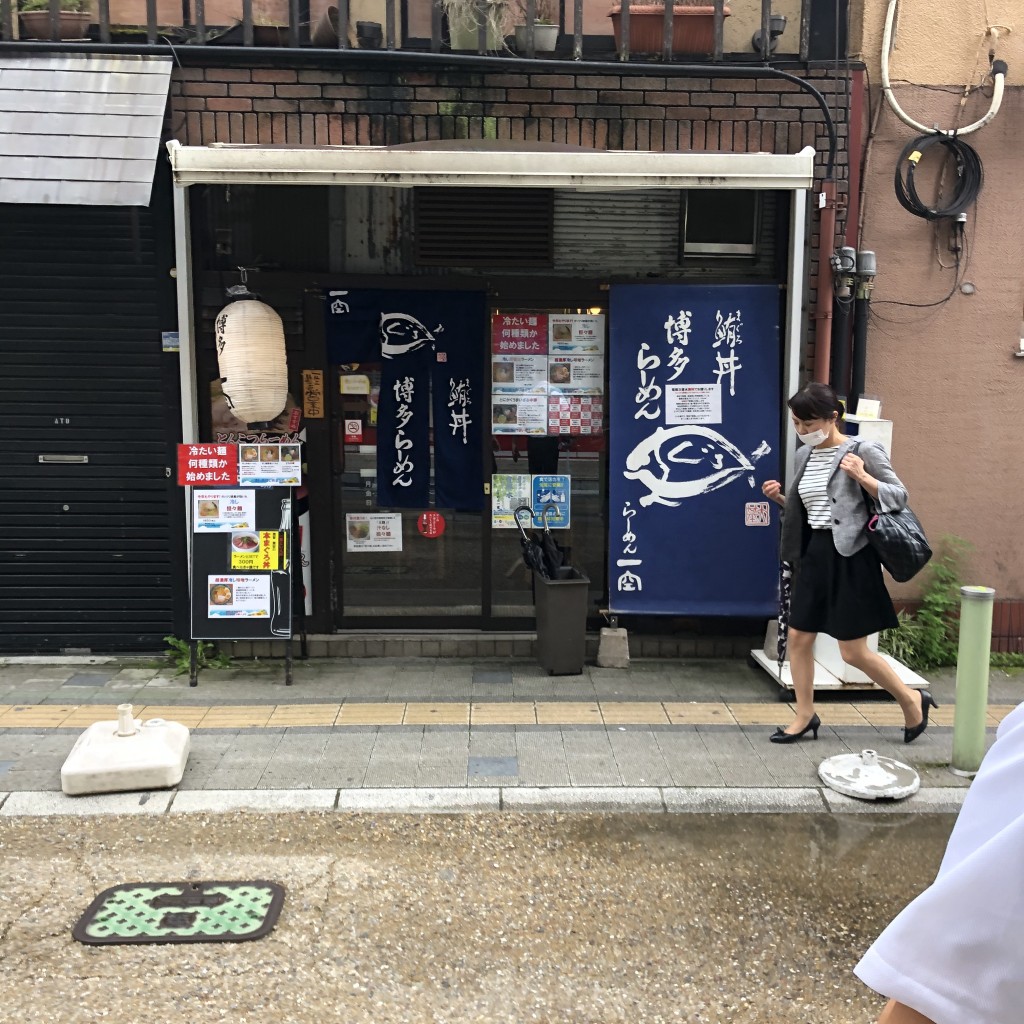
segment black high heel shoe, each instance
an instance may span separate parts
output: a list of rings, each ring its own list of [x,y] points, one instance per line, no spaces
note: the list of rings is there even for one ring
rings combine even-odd
[[[904,743],[907,744],[911,743],[923,733],[927,727],[928,723],[930,707],[938,708],[938,704],[927,690],[921,690],[921,708],[923,717],[921,723],[914,727],[904,727]]]
[[[819,716],[815,713],[801,732],[797,733],[787,733],[782,727],[778,727],[774,733],[770,735],[769,740],[774,743],[792,743],[798,741],[809,732],[813,732],[813,739],[817,741],[819,728],[821,724]]]

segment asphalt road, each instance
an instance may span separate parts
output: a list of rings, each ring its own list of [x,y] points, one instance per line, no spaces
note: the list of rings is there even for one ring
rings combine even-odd
[[[243,1023],[400,1022],[581,1024],[683,1022],[805,1024],[869,1024],[883,1003],[853,977],[851,967],[889,919],[934,877],[953,820],[946,815],[543,815],[386,816],[313,814],[0,819],[0,1022]],[[102,889],[128,881],[258,879],[278,880],[288,889],[279,925],[267,938],[246,943],[85,947],[71,939],[72,924]]]

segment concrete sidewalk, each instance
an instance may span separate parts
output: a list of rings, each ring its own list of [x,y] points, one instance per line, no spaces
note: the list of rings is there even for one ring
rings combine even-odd
[[[574,809],[824,811],[877,809],[823,789],[816,768],[827,756],[868,747],[915,766],[922,778],[922,793],[884,809],[956,811],[968,782],[949,773],[953,715],[954,674],[948,671],[929,677],[940,707],[927,733],[911,746],[902,744],[902,715],[887,695],[863,690],[820,697],[821,739],[783,746],[768,743],[768,733],[793,715],[778,686],[765,672],[737,660],[635,661],[627,671],[587,667],[580,677],[549,677],[532,662],[504,660],[469,662],[446,659],[318,659],[295,665],[295,685],[285,688],[280,662],[243,662],[227,670],[204,672],[196,689],[164,665],[123,661],[50,664],[4,658],[0,666],[0,815],[107,811],[152,813],[232,809],[477,810]],[[139,718],[174,718],[193,729],[190,759],[180,786],[173,792],[69,799],[60,794],[60,767],[81,731],[94,720],[113,719],[120,702],[131,702]],[[1024,696],[1024,676],[993,672],[990,687],[989,740],[998,722]]]

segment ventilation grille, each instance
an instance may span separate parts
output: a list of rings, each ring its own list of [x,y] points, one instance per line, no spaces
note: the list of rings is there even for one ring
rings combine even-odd
[[[415,262],[422,266],[509,268],[551,268],[554,257],[553,215],[554,211],[554,191],[545,189],[460,188],[427,188],[414,190]]]

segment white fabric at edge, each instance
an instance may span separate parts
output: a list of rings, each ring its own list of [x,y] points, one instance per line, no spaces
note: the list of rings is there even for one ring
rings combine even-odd
[[[1024,751],[1024,703],[1002,721],[997,737],[968,793],[952,833],[935,882],[901,912],[872,945],[854,971],[869,988],[921,1012],[938,1024],[1020,1024],[1024,1005]]]

